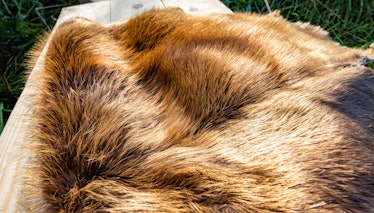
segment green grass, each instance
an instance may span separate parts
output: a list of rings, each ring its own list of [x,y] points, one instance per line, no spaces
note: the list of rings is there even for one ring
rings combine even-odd
[[[2,130],[11,110],[16,102],[22,90],[24,83],[25,62],[27,58],[25,54],[31,47],[35,41],[36,37],[53,26],[58,17],[61,7],[79,3],[79,0],[58,0],[54,1],[44,0],[0,0],[0,113],[0,132]],[[280,10],[282,15],[291,21],[302,21],[321,26],[325,29],[330,32],[332,39],[346,46],[367,48],[374,39],[374,0],[341,0],[333,1],[311,0],[268,0],[272,10]],[[264,0],[220,0],[234,11],[268,13]]]
[[[282,15],[290,21],[298,21],[309,22],[315,25],[319,25],[329,32],[332,39],[345,46],[367,48],[374,40],[374,0],[338,0],[334,1],[314,0],[268,0],[270,6],[272,10],[280,10]],[[268,13],[264,0],[222,0],[226,5],[236,11],[264,13]]]

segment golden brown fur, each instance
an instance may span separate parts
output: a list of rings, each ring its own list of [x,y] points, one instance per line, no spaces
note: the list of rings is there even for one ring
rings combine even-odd
[[[369,212],[374,210],[374,75],[372,70],[362,65],[370,56],[372,50],[365,51],[343,47],[327,39],[327,33],[318,27],[303,23],[290,23],[274,13],[264,16],[253,14],[213,15],[209,17],[193,17],[175,9],[149,11],[126,22],[105,26],[79,18],[66,22],[51,36],[40,79],[40,95],[36,101],[34,137],[36,160],[31,186],[38,191],[31,199],[41,199],[33,211],[62,212]]]

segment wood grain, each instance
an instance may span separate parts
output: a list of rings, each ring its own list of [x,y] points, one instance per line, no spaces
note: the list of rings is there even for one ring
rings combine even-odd
[[[186,13],[192,14],[195,15],[205,15],[217,13],[233,13],[230,9],[225,6],[222,2],[214,0],[188,0],[190,1],[182,0],[163,0],[163,4],[167,7],[178,7],[182,9]]]

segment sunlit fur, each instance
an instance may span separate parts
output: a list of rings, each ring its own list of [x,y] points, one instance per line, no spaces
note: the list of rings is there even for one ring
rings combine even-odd
[[[373,49],[362,50],[343,47],[329,40],[326,31],[306,23],[290,23],[276,13],[261,16],[256,14],[211,15],[207,17],[194,17],[176,9],[149,11],[127,21],[109,25],[101,25],[79,17],[64,23],[49,38],[46,54],[38,75],[39,90],[34,102],[32,138],[29,142],[35,155],[35,161],[28,175],[33,179],[28,181],[30,211],[61,212],[369,212],[374,210],[374,71],[362,65],[372,57]]]

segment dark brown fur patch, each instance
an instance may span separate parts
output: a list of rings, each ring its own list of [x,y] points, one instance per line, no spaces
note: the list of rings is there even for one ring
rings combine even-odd
[[[369,212],[374,210],[374,75],[372,70],[359,64],[366,58],[362,50],[345,48],[327,39],[327,33],[318,27],[303,23],[290,23],[276,14],[262,16],[254,14],[214,15],[207,17],[194,17],[174,9],[148,11],[126,22],[105,26],[80,18],[66,22],[49,37],[48,47],[40,74],[39,95],[35,101],[35,123],[32,144],[36,159],[30,184],[38,193],[29,193],[41,202],[30,210],[53,212]]]

